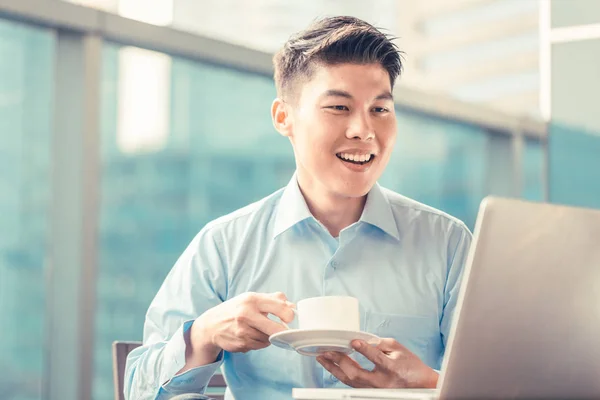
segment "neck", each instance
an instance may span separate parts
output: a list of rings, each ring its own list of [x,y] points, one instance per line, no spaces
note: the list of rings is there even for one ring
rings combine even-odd
[[[320,222],[322,223],[333,237],[338,237],[341,230],[351,225],[359,220],[362,214],[366,200],[367,195],[360,197],[348,197],[337,195],[328,191],[317,183],[312,184],[305,182],[298,175],[298,183],[302,194],[312,215]]]

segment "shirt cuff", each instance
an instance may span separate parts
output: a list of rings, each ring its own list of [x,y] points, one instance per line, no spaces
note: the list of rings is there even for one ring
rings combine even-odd
[[[216,361],[210,364],[194,368],[177,375],[175,374],[185,366],[185,352],[186,348],[184,336],[184,333],[190,329],[194,321],[192,320],[184,323],[175,333],[169,342],[166,344],[163,355],[163,367],[160,382],[164,382],[161,387],[161,392],[166,392],[171,394],[194,393],[198,393],[204,390],[213,375],[219,368],[223,361],[223,350],[219,355]]]

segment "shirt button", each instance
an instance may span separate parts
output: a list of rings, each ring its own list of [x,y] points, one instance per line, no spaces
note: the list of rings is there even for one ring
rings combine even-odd
[[[339,264],[338,262],[334,261],[333,261],[330,263],[331,267],[335,269]]]
[[[339,380],[338,378],[333,375],[331,375],[330,379],[333,383],[337,383]]]

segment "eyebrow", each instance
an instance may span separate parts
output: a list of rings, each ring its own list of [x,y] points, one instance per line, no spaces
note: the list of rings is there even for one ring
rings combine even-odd
[[[341,90],[331,89],[324,92],[323,97],[341,97],[351,99],[353,98],[351,94],[348,92]]]
[[[374,99],[378,100],[394,100],[393,96],[391,92],[388,91],[379,95]]]
[[[349,99],[352,99],[353,97],[349,92],[341,90],[331,89],[324,92],[323,97],[341,97]],[[375,97],[375,100],[392,100],[393,102],[393,96],[391,92],[387,91]]]

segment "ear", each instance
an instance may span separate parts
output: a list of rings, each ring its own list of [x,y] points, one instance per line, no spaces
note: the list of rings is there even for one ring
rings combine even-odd
[[[293,119],[290,112],[291,111],[289,105],[279,98],[276,98],[272,104],[271,114],[274,127],[280,134],[286,137],[292,137],[292,125]]]

